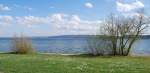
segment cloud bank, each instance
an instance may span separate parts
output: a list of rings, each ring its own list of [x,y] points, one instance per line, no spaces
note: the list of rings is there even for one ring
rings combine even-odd
[[[85,20],[81,19],[78,15],[71,15],[60,13],[56,13],[58,14],[52,14],[48,16],[43,17],[33,16],[19,16],[15,17],[9,16],[5,15],[7,16],[0,16],[0,25],[7,25],[18,26],[22,26],[22,28],[26,28],[34,32],[35,33],[41,34],[42,33],[52,32],[52,33],[48,35],[61,35],[59,34],[63,35],[80,34],[96,34],[96,32],[99,28],[99,26],[101,23],[101,21],[99,20],[93,21]],[[42,28],[44,29],[43,30],[36,28],[38,29],[33,29],[37,27],[38,27]],[[46,30],[44,28],[50,28]],[[46,31],[43,31],[44,30]]]
[[[137,9],[144,8],[145,5],[140,1],[136,0],[135,2],[131,3],[125,3],[118,1],[116,2],[117,6],[117,10],[120,12],[129,12]]]

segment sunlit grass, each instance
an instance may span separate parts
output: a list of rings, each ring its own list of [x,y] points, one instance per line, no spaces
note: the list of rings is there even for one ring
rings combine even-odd
[[[35,54],[25,55],[7,54],[0,54],[0,72],[3,73],[150,73],[150,58],[148,57],[97,57],[79,56],[69,56],[51,55],[45,55]]]

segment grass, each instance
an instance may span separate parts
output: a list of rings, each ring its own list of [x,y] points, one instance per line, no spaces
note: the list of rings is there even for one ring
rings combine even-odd
[[[51,55],[35,54],[29,55],[25,55],[7,54],[0,54],[0,73],[150,73],[150,58],[148,57],[98,57],[80,56],[69,56]]]

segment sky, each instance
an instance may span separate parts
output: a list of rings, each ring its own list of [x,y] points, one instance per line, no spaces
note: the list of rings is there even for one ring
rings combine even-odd
[[[10,36],[16,35],[23,34],[27,36],[47,36],[66,35],[78,35],[91,34],[95,34],[102,22],[109,14],[113,13],[117,14],[130,15],[137,15],[136,11],[140,9],[144,9],[147,15],[150,15],[150,5],[150,0],[0,0],[0,37],[12,37]]]

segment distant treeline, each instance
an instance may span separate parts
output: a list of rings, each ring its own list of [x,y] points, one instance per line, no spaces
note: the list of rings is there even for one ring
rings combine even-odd
[[[102,35],[62,35],[60,36],[52,36],[38,37],[27,37],[30,39],[46,39],[44,38],[48,39],[46,38],[54,39],[58,39],[56,38],[61,39],[61,38],[64,39],[66,38],[67,39],[71,38],[69,39],[74,38],[78,38],[85,39],[97,36],[102,37],[104,36]],[[150,35],[140,35],[139,38],[144,39],[150,39]],[[13,39],[13,37],[0,37],[0,40],[9,40]],[[131,35],[130,35],[131,38],[133,36]],[[129,36],[125,36],[128,37],[129,37]],[[106,36],[105,35],[105,37],[106,37]]]

